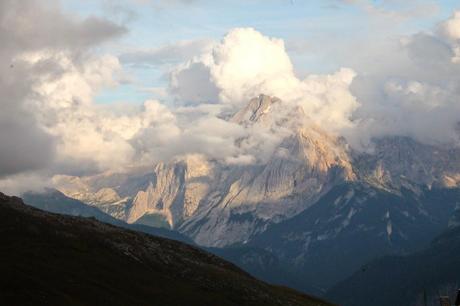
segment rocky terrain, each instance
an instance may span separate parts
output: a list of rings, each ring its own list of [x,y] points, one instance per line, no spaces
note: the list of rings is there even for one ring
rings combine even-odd
[[[0,231],[1,239],[0,266],[2,273],[0,279],[0,303],[5,305],[192,305],[330,305],[330,304],[286,288],[269,285],[257,280],[233,265],[213,255],[182,243],[120,228],[89,218],[65,216],[42,211],[25,205],[21,199],[0,194]]]

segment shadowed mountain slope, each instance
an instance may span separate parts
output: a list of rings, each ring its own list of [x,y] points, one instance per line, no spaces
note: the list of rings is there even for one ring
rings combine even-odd
[[[424,250],[408,256],[389,256],[378,259],[364,266],[351,276],[331,289],[327,295],[330,299],[338,301],[348,306],[385,306],[389,305],[398,306],[410,306],[423,305],[424,296],[426,296],[427,305],[439,305],[439,295],[451,295],[452,301],[460,285],[460,227],[456,227],[437,237],[429,247]]]
[[[312,207],[292,218],[274,225],[247,244],[270,251],[299,278],[297,284],[289,283],[290,287],[318,294],[329,288],[339,281],[350,276],[365,263],[382,256],[393,254],[408,254],[425,247],[438,235],[445,230],[460,197],[460,189],[432,189],[422,188],[416,192],[403,188],[400,193],[391,192],[365,184],[353,183],[347,183],[336,186],[324,196]],[[316,292],[306,285],[317,287],[320,291]]]

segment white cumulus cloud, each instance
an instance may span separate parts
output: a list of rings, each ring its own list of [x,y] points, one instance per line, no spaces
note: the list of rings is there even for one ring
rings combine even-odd
[[[331,75],[311,75],[303,80],[299,79],[295,74],[292,63],[286,51],[283,40],[267,37],[252,28],[238,28],[232,30],[210,51],[178,67],[171,75],[171,92],[176,95],[178,100],[193,104],[207,102],[230,104],[240,107],[246,103],[249,99],[262,93],[273,96],[277,96],[287,103],[294,105],[300,105],[313,120],[323,123],[326,129],[336,132],[352,125],[350,118],[353,111],[358,107],[358,103],[349,91],[349,87],[355,75],[351,69],[344,68]]]

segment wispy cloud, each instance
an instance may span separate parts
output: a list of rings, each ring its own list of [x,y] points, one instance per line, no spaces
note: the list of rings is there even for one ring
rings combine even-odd
[[[374,1],[370,0],[332,0],[336,3],[355,6],[373,16],[388,19],[394,21],[404,21],[412,18],[432,16],[438,13],[440,9],[437,3],[433,1],[417,1],[419,0],[400,1],[386,0],[378,4]]]
[[[212,48],[213,41],[209,39],[197,39],[199,40],[180,41],[157,48],[151,49],[145,49],[135,50],[121,54],[119,57],[122,63],[127,64],[139,65],[154,66],[183,62],[201,54]]]

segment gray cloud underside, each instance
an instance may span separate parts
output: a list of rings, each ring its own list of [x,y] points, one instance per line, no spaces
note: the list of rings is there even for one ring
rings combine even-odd
[[[34,97],[33,86],[37,84],[39,77],[45,73],[56,76],[61,73],[52,62],[44,63],[32,69],[26,64],[16,59],[22,53],[44,49],[71,50],[78,52],[82,52],[95,45],[114,38],[126,32],[125,28],[105,20],[94,17],[80,20],[62,13],[56,1],[47,1],[45,6],[43,1],[25,0],[2,0],[0,4],[0,90],[1,94],[0,99],[0,177],[10,174],[47,167],[53,159],[57,140],[39,126],[33,112],[25,102]]]

